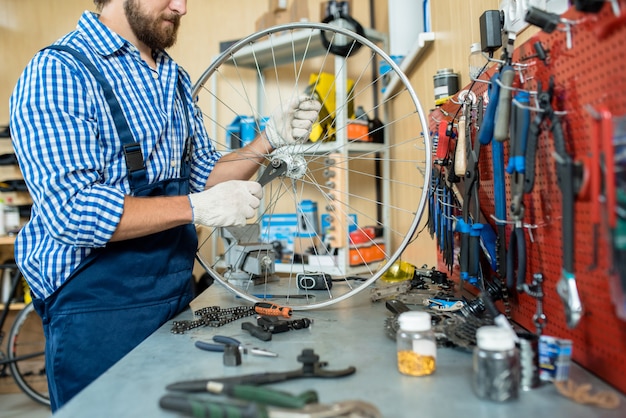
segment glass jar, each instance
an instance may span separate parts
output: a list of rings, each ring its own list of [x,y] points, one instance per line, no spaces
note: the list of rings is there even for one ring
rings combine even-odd
[[[435,337],[431,327],[431,316],[427,312],[419,311],[410,311],[401,313],[398,318],[397,345],[397,362],[399,372],[405,375],[414,376],[424,376],[429,375],[435,372],[436,368],[437,347]]]
[[[519,354],[515,343],[515,338],[509,329],[496,326],[482,326],[476,332],[477,345],[474,350],[473,357],[473,388],[475,393],[479,398],[499,402],[511,401],[518,398],[520,378]]]

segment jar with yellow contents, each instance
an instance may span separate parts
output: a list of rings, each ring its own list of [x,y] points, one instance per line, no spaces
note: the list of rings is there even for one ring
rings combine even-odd
[[[434,373],[436,369],[437,348],[436,341],[431,324],[431,316],[427,312],[419,311],[410,311],[399,314],[398,321],[399,326],[396,339],[397,343],[397,362],[399,372],[405,375],[412,376],[425,376]]]

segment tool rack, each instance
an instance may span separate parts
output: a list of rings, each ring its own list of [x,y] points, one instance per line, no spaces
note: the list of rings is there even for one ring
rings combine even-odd
[[[626,318],[616,310],[616,302],[623,304],[624,294],[615,285],[619,280],[614,271],[618,259],[614,259],[607,225],[612,215],[592,185],[594,181],[605,184],[610,177],[602,174],[597,157],[602,145],[594,141],[600,109],[608,110],[613,118],[626,117],[626,73],[623,66],[626,61],[626,2],[606,2],[598,14],[578,12],[573,6],[560,17],[569,22],[568,27],[549,33],[539,32],[526,42],[516,47],[512,62],[526,64],[517,75],[522,75],[524,83],[516,87],[533,91],[540,80],[545,87],[551,75],[555,81],[554,107],[563,112],[562,120],[568,154],[585,169],[582,187],[574,201],[574,267],[578,289],[583,307],[583,317],[573,330],[567,326],[562,303],[555,286],[561,275],[563,241],[561,237],[561,196],[555,168],[554,143],[550,133],[542,130],[537,149],[535,188],[524,199],[526,209],[525,224],[532,225],[526,232],[527,261],[526,282],[531,283],[533,273],[542,273],[544,277],[543,289],[545,294],[543,309],[548,320],[542,334],[573,340],[573,360],[626,394]],[[495,229],[496,222],[490,215],[494,214],[494,179],[491,160],[491,146],[482,146],[479,159],[480,181],[479,192],[480,206],[484,216]],[[537,302],[526,294],[514,295],[510,296],[511,319],[527,329],[534,330],[533,318]],[[488,91],[487,81],[496,70],[494,65],[471,88],[479,97]],[[545,63],[536,58],[533,45],[540,41],[549,56]],[[449,115],[454,115],[458,106],[454,97],[442,107]],[[507,208],[510,204],[510,179],[506,174]],[[454,265],[452,275],[455,280],[460,281],[458,265]],[[504,143],[505,166],[508,160],[508,143]],[[507,224],[507,244],[513,225]],[[440,255],[439,269],[447,270]],[[499,302],[500,311],[506,308]]]

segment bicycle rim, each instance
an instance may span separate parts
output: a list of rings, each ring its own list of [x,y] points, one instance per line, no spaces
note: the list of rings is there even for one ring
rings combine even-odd
[[[45,341],[42,323],[32,304],[27,304],[17,316],[9,334],[9,344],[8,353],[9,359],[15,359],[9,365],[17,385],[32,399],[44,405],[50,405],[44,353],[45,347]]]
[[[220,151],[238,153],[240,145],[262,130],[266,118],[298,95],[313,97],[322,102],[322,110],[308,143],[280,148],[265,158],[259,169],[259,176],[272,162],[285,164],[287,171],[264,186],[264,201],[258,216],[244,228],[199,228],[198,263],[216,280],[237,295],[251,302],[263,301],[267,295],[278,296],[274,301],[297,310],[322,308],[340,302],[366,289],[380,278],[388,279],[416,236],[426,204],[430,175],[431,146],[425,115],[411,84],[395,62],[377,45],[374,32],[371,40],[333,24],[313,23],[292,23],[260,31],[234,44],[213,61],[194,85],[193,92],[209,135]],[[330,51],[344,50],[344,56],[333,55]]]

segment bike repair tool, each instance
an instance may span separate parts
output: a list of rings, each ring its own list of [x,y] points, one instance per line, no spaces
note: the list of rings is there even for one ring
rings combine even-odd
[[[497,219],[496,228],[496,271],[500,277],[506,277],[506,227],[505,223],[506,217],[506,206],[504,172],[504,157],[503,144],[499,141],[493,140],[495,123],[500,91],[500,73],[496,72],[491,78],[488,90],[488,102],[483,121],[480,127],[479,134],[479,140],[482,145],[486,145],[491,144],[492,150],[492,167],[494,179],[494,201],[495,215]]]
[[[497,141],[503,142],[509,138],[509,125],[512,101],[512,85],[515,77],[515,73],[513,67],[509,65],[505,65],[500,72],[500,80],[501,88],[499,93],[494,125],[494,131],[493,138]]]
[[[294,330],[308,328],[312,323],[312,319],[304,318],[292,320],[282,320],[275,317],[259,316],[257,319],[257,325],[265,331],[269,332],[273,334],[285,332],[290,330]]]
[[[550,123],[550,127],[553,137],[555,151],[554,156],[556,167],[558,185],[561,191],[562,211],[562,268],[561,277],[557,284],[557,291],[563,303],[565,312],[567,326],[572,329],[577,326],[583,314],[583,308],[577,287],[574,269],[574,208],[575,188],[574,163],[566,150],[564,133],[561,121],[554,109],[551,102],[547,102],[542,109]],[[554,76],[550,76],[548,90],[554,92]]]
[[[230,345],[237,347],[242,354],[249,354],[257,356],[272,357],[277,357],[278,354],[264,349],[255,347],[249,348],[245,346],[238,340],[234,338],[220,335],[217,335],[212,338],[215,344],[202,341],[196,341],[195,346],[200,349],[208,351],[219,352],[224,352],[226,346]]]
[[[511,194],[510,215],[515,224],[511,232],[507,257],[507,267],[506,282],[509,289],[515,288],[519,292],[523,292],[526,274],[526,245],[523,219],[525,215],[524,196],[524,182],[526,162],[526,148],[528,133],[528,127],[530,123],[530,112],[528,107],[530,98],[528,92],[521,91],[516,94],[517,103],[512,110],[512,116],[510,124],[510,154],[506,171],[511,177]]]
[[[536,333],[538,336],[542,336],[542,331],[547,323],[547,317],[544,312],[543,307],[543,302],[544,294],[542,285],[544,280],[542,273],[534,273],[531,285],[524,284],[524,290],[526,294],[536,299],[536,311],[532,318],[536,329]]]
[[[272,333],[265,330],[261,327],[256,325],[251,322],[243,322],[241,325],[241,329],[249,332],[250,335],[263,341],[270,341],[272,338]]]
[[[273,294],[258,293],[250,295],[259,299],[306,299],[313,298],[316,296],[312,294],[311,295],[299,294]]]
[[[270,182],[275,178],[285,174],[288,168],[288,164],[284,161],[278,158],[273,158],[258,179],[258,183],[264,186]]]
[[[294,395],[287,392],[252,385],[236,384],[228,384],[212,381],[206,384],[205,391],[209,393],[228,396],[229,398],[250,401],[254,402],[260,405],[269,406],[267,405],[294,408],[301,408],[310,403],[314,403],[318,401],[318,396],[316,392],[312,390],[306,391],[298,395]],[[160,399],[160,405],[165,408],[172,407],[176,405],[181,406],[180,402],[184,400],[191,401],[193,398],[186,396],[166,395]],[[235,407],[237,404],[241,408],[241,404],[221,402],[218,403],[222,407]],[[213,416],[219,416],[228,417],[241,415],[210,415]],[[231,410],[237,414],[241,413],[241,409],[236,409]],[[199,402],[199,397],[194,399]]]
[[[211,401],[183,395],[164,395],[160,401],[160,406],[164,409],[199,418],[225,417],[232,418],[319,418],[342,417],[352,417],[383,418],[380,412],[373,404],[357,400],[342,401],[330,404],[310,403],[301,408],[295,409],[287,409],[263,405],[255,402],[240,404]]]
[[[328,363],[319,361],[319,356],[314,353],[313,349],[304,349],[297,359],[299,362],[303,363],[303,367],[295,370],[283,372],[269,372],[209,379],[185,381],[173,383],[167,386],[167,390],[189,392],[208,392],[207,384],[217,382],[229,384],[252,385],[257,385],[280,382],[293,379],[304,378],[328,378],[343,377],[351,375],[356,372],[356,368],[352,366],[345,369],[337,370],[326,370],[325,367]]]
[[[480,143],[477,137],[473,140],[471,127],[467,124],[466,129],[466,135],[469,139],[469,145],[467,153],[464,157],[467,163],[463,184],[464,188],[462,210],[462,217],[457,219],[456,229],[461,233],[460,264],[461,271],[459,276],[464,280],[471,284],[477,283],[479,276],[480,265],[479,261],[480,249],[479,238],[483,225],[480,221],[480,203],[478,193],[479,180],[478,159],[480,151]],[[467,120],[470,120],[470,104],[466,102],[464,105],[464,112]],[[470,98],[468,94],[465,99]]]
[[[258,314],[268,316],[281,316],[287,318],[291,317],[293,310],[289,307],[285,307],[268,302],[258,302],[251,306],[246,305],[223,309],[218,306],[213,306],[207,307],[194,311],[194,315],[201,318],[194,320],[185,320],[173,321],[173,325],[171,331],[173,333],[181,334],[192,329],[203,326],[219,327],[236,320],[249,316]]]

